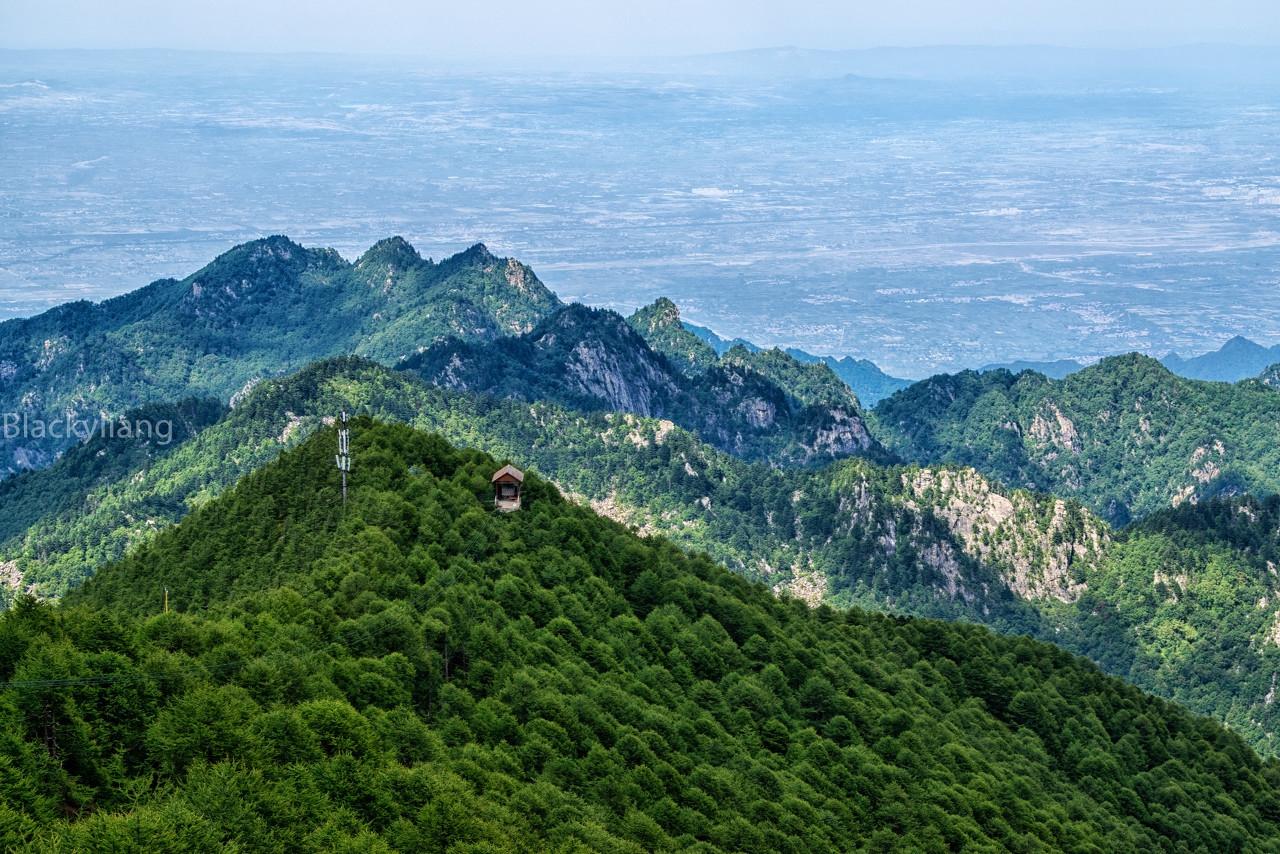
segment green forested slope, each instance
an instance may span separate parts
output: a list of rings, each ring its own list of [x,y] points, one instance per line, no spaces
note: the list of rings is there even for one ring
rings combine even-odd
[[[880,403],[873,414],[873,431],[886,446],[904,458],[924,464],[947,462],[969,465],[1002,482],[1078,499],[1105,517],[1119,523],[1186,501],[1243,491],[1268,495],[1280,487],[1280,395],[1256,381],[1231,384],[1190,380],[1175,376],[1153,359],[1133,354],[1111,358],[1057,381],[1029,371],[1015,375],[1005,371],[942,375],[920,382]]]
[[[742,338],[724,339],[708,328],[680,321],[678,308],[668,298],[662,298],[637,311],[630,321],[658,350],[680,361],[681,354],[700,355],[700,361],[706,362],[706,352],[687,336],[690,336],[714,354],[721,355],[738,346],[752,353],[761,350],[759,346]],[[870,360],[849,356],[816,356],[798,348],[788,347],[782,351],[799,363],[824,365],[851,389],[865,406],[873,406],[893,393],[911,385],[911,381],[888,375]],[[673,319],[680,329],[674,328]]]
[[[980,610],[991,623],[1025,631],[1035,630],[1034,610],[1016,600],[999,575],[976,561],[947,527],[918,506],[899,475],[854,459],[828,470],[784,470],[743,462],[712,447],[669,422],[612,413],[583,413],[544,403],[532,405],[448,391],[359,358],[320,362],[295,376],[259,384],[223,419],[159,459],[121,472],[113,481],[91,484],[71,506],[50,513],[33,488],[14,492],[13,513],[38,519],[18,536],[0,544],[0,564],[22,575],[17,587],[53,597],[82,582],[98,567],[177,520],[344,409],[414,424],[537,469],[606,513],[644,530],[663,533],[690,547],[704,549],[742,573],[815,601],[823,599],[957,617]],[[99,458],[87,447],[70,452],[59,465],[60,477],[77,478]],[[45,471],[20,474],[12,483],[41,482]]]
[[[704,376],[718,366],[731,366],[749,369],[766,377],[804,404],[854,408],[860,406],[851,384],[843,380],[836,370],[837,361],[820,359],[798,350],[766,349],[744,343],[719,342],[723,349],[717,350],[681,322],[678,307],[669,299],[661,298],[637,311],[626,321],[655,351],[664,355],[685,374],[692,377]]]
[[[1280,497],[1219,499],[1153,514],[1118,534],[1079,599],[1068,608],[1043,608],[1047,626],[1055,626],[1046,636],[1095,660],[1138,685],[1229,723],[1265,754],[1280,753],[1280,706],[1277,702],[1280,669]]]
[[[100,432],[72,449],[51,466],[0,480],[0,544],[21,536],[39,522],[52,518],[82,515],[86,510],[85,501],[98,490],[115,488],[122,482],[146,471],[224,415],[226,408],[214,400],[193,399],[173,404],[157,404],[125,413],[118,423],[127,426],[147,424],[150,431],[163,424],[164,428],[144,436],[121,432]]]
[[[720,355],[712,346],[686,327],[681,321],[678,307],[669,298],[663,297],[651,304],[640,308],[627,319],[628,323],[645,339],[654,350],[663,354],[685,373],[690,376],[701,374],[715,365]]]
[[[1022,850],[1027,851],[1280,850],[1280,766],[1262,761],[1228,731],[1125,685],[1051,646],[963,626],[807,608],[657,540],[645,540],[562,499],[537,476],[529,478],[526,509],[509,516],[490,512],[488,476],[498,461],[409,430],[357,421],[353,439],[358,485],[343,511],[331,467],[332,431],[322,432],[100,575],[62,607],[25,602],[0,618],[0,710],[6,742],[0,829],[8,848],[190,850],[507,851],[759,851]],[[164,586],[175,610],[159,614]]]
[[[1006,632],[1034,634],[1091,657],[1136,684],[1228,722],[1265,754],[1277,753],[1280,709],[1270,691],[1280,667],[1280,580],[1273,569],[1280,561],[1258,545],[1280,529],[1267,502],[1187,506],[1117,532],[1072,503],[1004,489],[971,471],[943,468],[885,468],[854,458],[818,470],[788,470],[744,463],[666,422],[610,413],[589,413],[450,392],[361,359],[322,362],[290,378],[261,383],[223,419],[159,458],[147,458],[104,482],[83,475],[103,464],[97,454],[70,453],[59,465],[59,476],[87,484],[80,494],[47,509],[39,488],[15,488],[48,472],[16,477],[6,512],[39,521],[0,547],[0,566],[16,587],[56,596],[219,494],[239,477],[306,437],[342,408],[418,425],[542,473],[603,513],[692,549],[704,550],[736,572],[808,601],[983,622]]]

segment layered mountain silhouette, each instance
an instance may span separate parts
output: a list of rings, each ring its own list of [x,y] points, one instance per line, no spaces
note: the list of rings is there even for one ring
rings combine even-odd
[[[1162,363],[1175,373],[1189,378],[1214,381],[1235,382],[1256,376],[1269,366],[1280,361],[1280,345],[1265,347],[1242,336],[1235,336],[1227,341],[1219,350],[1193,357],[1184,358],[1175,353],[1171,353],[1161,359]]]
[[[865,406],[873,406],[884,398],[910,385],[912,381],[890,376],[869,360],[852,357],[817,356],[798,348],[788,347],[783,352],[802,363],[823,363],[853,391]],[[750,351],[760,350],[759,346],[741,338],[725,340],[708,328],[685,322],[683,327],[717,353],[722,354],[740,346]],[[674,305],[668,300],[660,300],[655,306],[665,302],[674,310]]]
[[[423,427],[549,478],[568,496],[649,536],[661,536],[808,604],[860,607],[984,623],[1003,632],[1035,635],[1087,655],[1107,670],[1227,723],[1269,755],[1280,719],[1273,689],[1280,664],[1280,593],[1273,486],[1278,399],[1265,378],[1232,385],[1185,381],[1144,356],[1111,358],[1058,382],[1030,372],[967,373],[931,378],[882,401],[867,425],[856,397],[827,365],[744,344],[718,349],[682,322],[676,305],[662,299],[629,317],[559,303],[525,267],[477,247],[438,263],[422,259],[403,240],[384,240],[354,263],[276,238],[237,248],[183,283],[165,282],[107,304],[66,309],[95,320],[99,341],[54,312],[0,329],[35,338],[56,331],[86,354],[112,351],[128,369],[114,398],[62,352],[3,393],[18,394],[38,413],[37,381],[109,412],[175,422],[172,443],[96,439],[69,447],[53,465],[0,482],[0,598],[58,597],[223,494],[241,477],[303,441],[342,409]],[[312,360],[332,343],[373,357]],[[868,435],[868,427],[908,462],[898,466]],[[307,314],[312,299],[326,304],[337,321]],[[331,338],[293,327],[299,316],[329,331]],[[170,363],[144,342],[168,341]],[[130,412],[119,400],[153,400]]]
[[[237,246],[184,280],[160,280],[141,289],[98,304],[80,302],[63,305],[35,317],[0,323],[0,411],[21,415],[28,426],[17,434],[0,436],[0,472],[39,467],[76,441],[64,426],[37,431],[32,424],[63,425],[70,421],[94,422],[135,407],[192,396],[209,396],[225,401],[250,381],[294,370],[317,358],[355,352],[390,363],[445,336],[484,340],[526,331],[561,304],[527,267],[514,260],[494,257],[482,244],[438,263],[422,258],[401,238],[383,240],[351,264],[330,249],[307,249],[279,235]]]

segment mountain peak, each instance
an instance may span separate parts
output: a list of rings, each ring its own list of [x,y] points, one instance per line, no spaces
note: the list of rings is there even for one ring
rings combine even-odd
[[[357,260],[356,267],[363,268],[374,265],[378,265],[401,269],[408,269],[422,263],[423,259],[413,246],[402,237],[397,235],[378,241]]]
[[[455,256],[455,258],[469,261],[473,263],[486,264],[495,262],[499,260],[489,249],[484,242],[478,242]]]
[[[189,297],[198,315],[240,301],[248,294],[269,294],[284,288],[297,286],[304,271],[314,268],[335,272],[349,266],[335,251],[323,249],[309,250],[284,235],[273,235],[238,245],[220,255],[185,281],[190,289]]]
[[[717,362],[718,357],[714,349],[686,327],[681,321],[679,308],[673,301],[665,297],[660,297],[649,305],[638,309],[627,321],[634,330],[645,339],[652,348],[666,356],[686,375],[695,376],[705,371]]]
[[[1196,356],[1185,358],[1171,352],[1162,360],[1165,365],[1178,374],[1193,379],[1233,382],[1257,376],[1259,372],[1280,357],[1280,346],[1266,347],[1240,334],[1229,339],[1217,350]]]
[[[1266,348],[1248,338],[1241,335],[1235,335],[1222,345],[1218,352],[1226,354],[1233,354],[1265,352]]]
[[[1087,371],[1093,368],[1104,371],[1119,368],[1135,368],[1165,374],[1173,375],[1171,371],[1156,358],[1137,352],[1131,352],[1107,357],[1100,360],[1094,365],[1083,370]]]
[[[678,306],[671,300],[665,296],[659,298],[652,303],[637,310],[633,315],[633,325],[642,326],[651,332],[680,325],[680,314]]]
[[[230,256],[247,256],[255,258],[275,257],[284,260],[289,260],[295,256],[304,254],[308,251],[301,245],[285,235],[275,234],[245,242],[234,247],[216,258],[214,263],[223,258]]]
[[[638,346],[648,349],[647,345],[622,316],[611,310],[591,307],[580,303],[571,303],[543,320],[532,332],[533,339],[539,341],[551,336],[567,333],[577,336],[606,337],[629,348]]]

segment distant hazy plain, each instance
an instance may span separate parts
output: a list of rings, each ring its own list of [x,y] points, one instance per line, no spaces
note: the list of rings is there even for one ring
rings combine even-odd
[[[891,81],[853,77],[780,79],[710,76],[696,72],[523,75],[426,70],[346,61],[168,54],[0,54],[0,318],[31,314],[72,298],[100,299],[166,276],[183,277],[237,242],[276,232],[353,257],[378,238],[402,233],[425,255],[441,257],[479,240],[528,262],[562,298],[627,309],[667,294],[690,320],[765,344],[799,345],[813,352],[864,356],[905,377],[1017,358],[1092,358],[1124,350],[1200,352],[1239,332],[1268,345],[1280,340],[1280,84],[1223,86],[973,80],[967,82]]]

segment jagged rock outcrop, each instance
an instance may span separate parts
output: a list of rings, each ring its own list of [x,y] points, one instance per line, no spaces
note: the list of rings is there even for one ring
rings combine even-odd
[[[736,455],[790,464],[879,451],[865,425],[855,397],[824,365],[802,365],[779,351],[752,353],[738,348],[695,372],[686,372],[664,354],[654,350],[637,329],[669,328],[679,318],[659,303],[640,320],[627,321],[615,313],[573,304],[543,320],[530,333],[485,343],[445,341],[409,358],[401,366],[443,387],[487,393],[496,397],[549,400],[587,410],[604,409],[670,419]]]
[[[990,481],[972,469],[943,469],[910,470],[902,475],[902,483],[909,496],[908,507],[932,513],[943,520],[970,556],[999,570],[1007,586],[1024,599],[1055,599],[1062,602],[1073,602],[1085,591],[1088,574],[1099,567],[1111,538],[1107,526],[1078,504],[1016,490],[1002,494]]]

